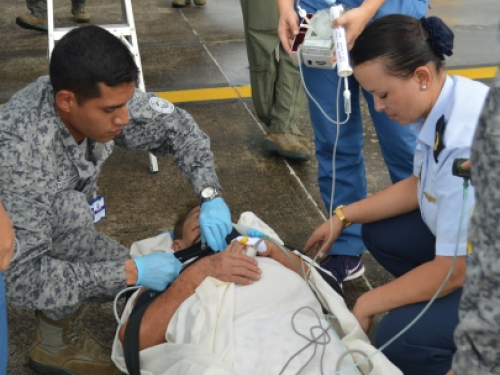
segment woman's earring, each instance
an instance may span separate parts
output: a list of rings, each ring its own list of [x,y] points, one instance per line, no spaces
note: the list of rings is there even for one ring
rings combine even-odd
[[[427,88],[426,84],[425,86],[424,84],[421,88],[422,90],[426,90]]]

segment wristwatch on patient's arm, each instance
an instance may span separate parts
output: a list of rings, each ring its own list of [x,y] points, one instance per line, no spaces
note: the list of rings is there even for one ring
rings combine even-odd
[[[200,198],[200,202],[201,204],[205,202],[213,199],[219,197],[223,197],[219,188],[211,187],[206,187],[201,191]]]
[[[344,229],[348,227],[352,224],[344,215],[342,211],[342,208],[344,208],[344,205],[339,205],[333,212],[339,219],[342,223],[342,228]]]

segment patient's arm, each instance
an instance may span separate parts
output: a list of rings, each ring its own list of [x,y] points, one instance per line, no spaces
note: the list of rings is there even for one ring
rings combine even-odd
[[[286,255],[279,247],[270,241],[266,241],[267,251],[265,252],[257,252],[257,255],[262,256],[267,256],[273,259],[282,264],[286,267],[302,276],[301,272],[299,270],[296,265],[301,266],[301,258],[294,253],[290,250],[286,248],[287,252],[289,256]],[[309,267],[306,263],[302,262],[305,271],[309,271]],[[291,257],[295,263],[295,265],[290,258]]]
[[[244,285],[251,284],[253,280],[259,280],[261,272],[257,265],[256,260],[242,253],[243,246],[237,242],[232,242],[225,251],[208,257],[203,258],[183,271],[170,287],[147,308],[142,320],[139,337],[139,346],[140,350],[165,342],[165,333],[170,320],[179,306],[190,296],[206,277],[215,277],[222,281],[233,282]],[[126,323],[120,329],[119,336],[122,343],[125,333]]]

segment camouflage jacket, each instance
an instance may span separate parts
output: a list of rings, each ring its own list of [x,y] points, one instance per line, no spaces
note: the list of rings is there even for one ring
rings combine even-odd
[[[453,375],[473,375],[500,374],[500,209],[500,73],[498,73],[485,104],[473,141],[471,159],[471,175],[475,189],[476,201],[469,227],[468,237],[472,249],[459,311],[460,322],[455,332],[455,341],[457,349],[453,359]]]
[[[200,130],[194,120],[188,113],[157,97],[153,94],[136,91],[128,106],[131,121],[114,140],[106,143],[89,142],[90,156],[88,160],[58,116],[54,104],[53,91],[48,77],[42,77],[14,95],[0,110],[0,198],[12,220],[21,249],[21,254],[6,274],[6,280],[15,280],[16,268],[25,268],[29,262],[40,260],[51,254],[64,254],[67,248],[75,245],[74,240],[80,246],[95,246],[95,238],[88,241],[88,245],[83,245],[77,234],[70,236],[63,233],[69,222],[79,222],[79,216],[92,215],[87,203],[93,195],[96,183],[104,162],[112,152],[115,144],[131,150],[147,150],[160,157],[171,153],[177,166],[191,183],[197,196],[205,186],[220,187],[213,167],[214,163],[208,136]],[[85,232],[91,237],[95,236],[91,220],[84,218],[80,235]],[[122,245],[106,240],[101,247],[117,247]],[[116,270],[115,281],[124,277],[124,270]],[[58,269],[57,260],[51,259],[51,269]],[[66,265],[61,261],[60,272],[64,276]]]

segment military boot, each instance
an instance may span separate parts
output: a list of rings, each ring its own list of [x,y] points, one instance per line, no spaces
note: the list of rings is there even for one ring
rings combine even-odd
[[[312,147],[310,141],[305,137],[301,135],[296,135],[297,138],[300,144],[307,148],[310,152],[312,149]]]
[[[261,144],[261,148],[268,151],[272,151],[278,153],[278,154],[287,158],[292,159],[303,161],[306,161],[310,159],[310,150],[305,146],[302,143],[299,139],[300,136],[292,134],[281,134],[269,133]]]
[[[90,20],[90,15],[85,9],[82,5],[81,7],[73,8],[72,9],[72,13],[74,16],[74,18],[75,22],[80,23],[88,23]]]
[[[172,7],[177,8],[181,8],[188,4],[190,4],[190,0],[173,0],[172,3]]]
[[[82,310],[74,315],[63,320],[57,321],[50,319],[37,310],[36,315],[38,325],[35,342],[31,346],[29,364],[36,373],[47,375],[117,375],[121,373],[111,360],[111,349],[98,341],[84,329],[82,319]]]
[[[27,14],[19,16],[16,19],[16,24],[21,27],[27,29],[32,29],[40,31],[47,32],[48,30],[48,26],[47,19],[37,17],[32,14]]]

